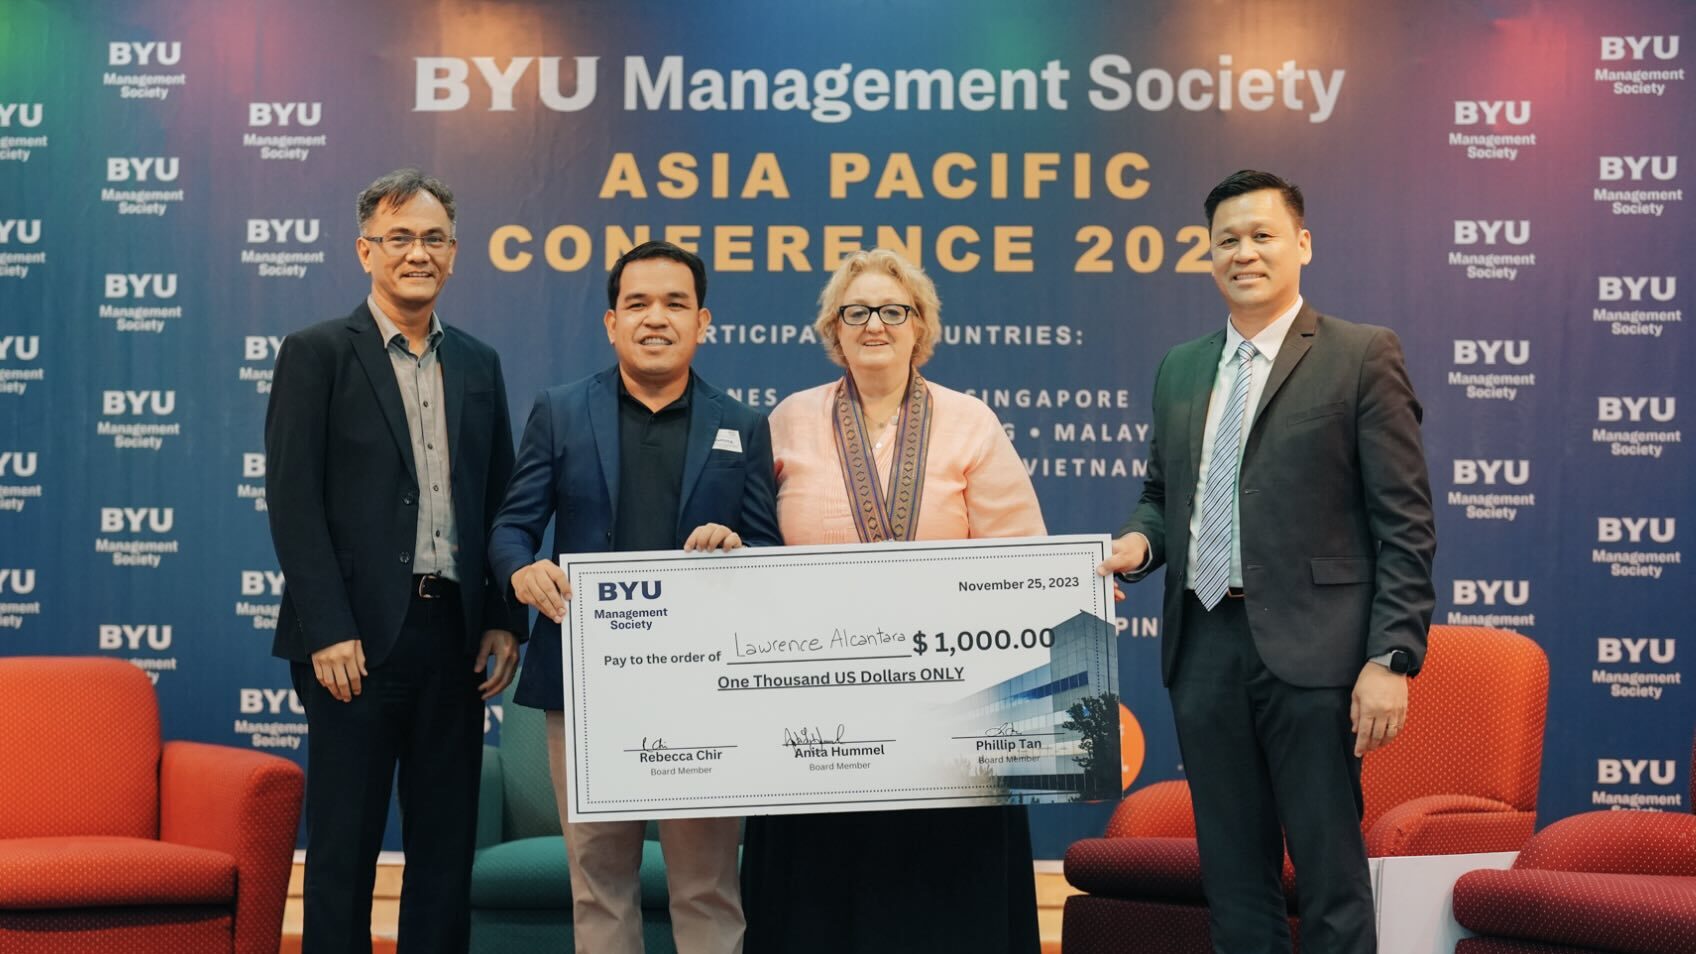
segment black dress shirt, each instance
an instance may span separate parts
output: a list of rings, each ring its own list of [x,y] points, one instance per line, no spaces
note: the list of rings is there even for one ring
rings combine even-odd
[[[682,473],[688,437],[693,373],[682,396],[655,413],[628,392],[620,374],[617,385],[618,393],[620,448],[620,475],[613,547],[617,551],[673,550],[681,543],[677,537]]]

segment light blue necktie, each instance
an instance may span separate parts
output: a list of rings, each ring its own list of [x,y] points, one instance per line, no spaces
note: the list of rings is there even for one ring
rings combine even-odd
[[[1215,436],[1201,511],[1202,516],[1193,589],[1202,604],[1211,611],[1228,592],[1233,540],[1233,512],[1238,482],[1240,439],[1250,382],[1250,361],[1259,352],[1251,342],[1244,339],[1237,350],[1235,379]]]

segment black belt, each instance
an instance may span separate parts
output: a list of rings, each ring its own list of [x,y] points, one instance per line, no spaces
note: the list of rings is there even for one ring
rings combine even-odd
[[[458,585],[453,581],[437,574],[415,575],[414,593],[417,597],[427,600],[434,600],[458,594]]]
[[[1245,592],[1242,587],[1231,586],[1227,588],[1225,596],[1231,599],[1245,599]],[[1195,593],[1193,589],[1186,591],[1199,601],[1200,598]]]

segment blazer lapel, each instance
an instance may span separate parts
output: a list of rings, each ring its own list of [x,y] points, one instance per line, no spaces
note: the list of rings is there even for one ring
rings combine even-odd
[[[1202,447],[1204,442],[1206,421],[1218,364],[1225,338],[1224,330],[1219,330],[1204,340],[1188,369],[1189,379],[1182,392],[1188,397],[1189,407],[1186,433],[1191,476],[1199,474]]]
[[[685,458],[679,496],[679,535],[694,528],[684,528],[682,524],[694,487],[698,482],[714,444],[723,416],[723,409],[718,394],[696,378],[690,404],[690,420]]]
[[[615,367],[598,376],[589,391],[589,414],[599,461],[605,482],[610,516],[618,513],[618,492],[620,476],[620,442],[618,424],[618,395],[614,377],[619,370]]]
[[[1300,361],[1305,357],[1312,345],[1317,323],[1317,314],[1310,305],[1304,303],[1279,349],[1277,356],[1250,423],[1251,434],[1269,403]]]
[[[465,367],[467,359],[466,354],[452,335],[446,334],[444,328],[444,335],[437,352],[443,380],[443,395],[446,406],[448,443],[450,458],[450,475],[456,472],[460,443],[460,432],[466,380]]]
[[[354,351],[364,370],[373,389],[377,402],[409,472],[416,478],[417,468],[412,452],[410,436],[398,384],[395,379],[393,367],[372,314],[366,305],[361,304],[350,318],[346,326],[354,336]]]

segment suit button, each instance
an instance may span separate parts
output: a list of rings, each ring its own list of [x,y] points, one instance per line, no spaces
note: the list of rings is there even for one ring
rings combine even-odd
[[[613,537],[613,532],[609,529],[604,532],[604,537],[607,541],[611,541]]]
[[[398,555],[399,563],[406,564],[410,562],[411,553],[403,551]]]
[[[409,506],[416,504],[416,496],[410,492],[403,495],[402,500],[403,504]]]

